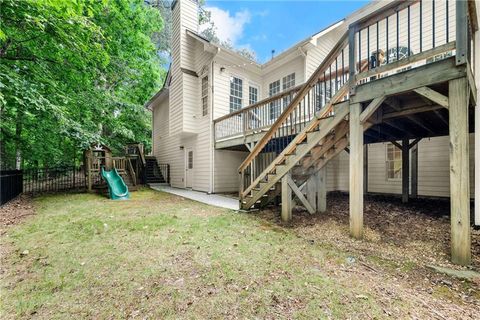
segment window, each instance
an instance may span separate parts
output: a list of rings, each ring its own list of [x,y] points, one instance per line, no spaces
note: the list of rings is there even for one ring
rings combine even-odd
[[[193,151],[188,151],[188,169],[193,169]]]
[[[242,107],[242,96],[243,96],[242,92],[243,80],[235,77],[231,77],[230,80],[230,112],[233,112],[241,109]]]
[[[283,91],[285,91],[295,86],[295,73],[293,73],[284,77],[283,76],[282,82],[283,88],[282,86]],[[284,108],[288,106],[290,103],[292,99],[292,95],[289,95],[283,98],[283,102]]]
[[[280,114],[281,112],[281,106],[280,101],[276,100],[276,101],[271,102],[269,108],[269,112],[270,120],[276,120]],[[270,97],[275,95],[279,93],[280,91],[280,80],[275,81],[269,84],[269,95]]]
[[[291,73],[293,74],[288,75],[284,77],[283,77],[282,81],[283,85],[283,89],[284,91],[291,88],[295,86],[295,73]]]
[[[202,106],[202,115],[204,116],[208,114],[208,76],[206,76],[202,78],[201,85],[202,89],[201,90],[202,96],[201,94]]]
[[[258,88],[256,87],[250,86],[249,89],[249,105],[250,105],[254,104],[258,102]]]
[[[401,179],[402,175],[402,152],[400,148],[389,142],[386,146],[386,152],[387,180],[396,180]]]

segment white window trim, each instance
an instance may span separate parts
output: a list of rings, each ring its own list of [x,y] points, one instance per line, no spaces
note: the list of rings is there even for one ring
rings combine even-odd
[[[248,85],[248,106],[251,105],[250,102],[250,87],[258,89],[257,90],[257,102],[261,101],[260,96],[260,86],[252,82],[249,82]]]
[[[205,73],[205,74],[201,76],[200,86],[201,96],[201,116],[203,117],[208,116],[209,112],[209,101],[210,81],[209,77],[210,78],[208,73]],[[203,92],[203,80],[206,76],[207,78],[207,87],[206,94],[204,97]],[[207,103],[206,101],[207,106],[207,111],[204,115],[203,101],[203,98],[207,97]]]
[[[388,167],[389,162],[394,161],[396,161],[394,160],[389,160],[388,157],[388,146],[391,145],[395,147],[395,148],[399,148],[390,142],[387,142],[385,145],[385,173],[386,181],[391,182],[397,182],[401,181],[401,178],[402,174],[401,173],[399,178],[390,178],[389,175],[389,165]],[[401,170],[403,170],[403,165],[401,157],[400,160],[396,160],[397,161],[400,161],[402,167]]]
[[[241,85],[242,91],[242,95],[240,109],[237,110],[239,110],[243,109],[245,106],[245,82],[246,84],[245,78],[236,74],[230,73],[228,79],[228,97],[229,106],[228,104],[229,109],[229,113],[236,112],[230,110],[230,97],[232,96],[230,91],[231,89],[230,84],[231,78],[236,78],[242,80],[242,87]]]
[[[271,102],[269,104],[269,118],[270,122],[272,120],[277,121],[273,119],[280,117],[279,116],[281,115],[283,109],[282,107],[283,99],[279,99],[281,100],[277,102]],[[279,94],[283,91],[282,88],[282,78],[275,80],[268,83],[268,97],[271,97]],[[278,90],[278,91],[272,94],[271,91],[271,85],[277,82],[279,83]],[[278,111],[274,114],[272,114],[271,110],[272,106],[276,109],[278,109]],[[276,117],[271,117],[273,116],[271,115],[276,115]],[[274,103],[277,105],[273,106]]]

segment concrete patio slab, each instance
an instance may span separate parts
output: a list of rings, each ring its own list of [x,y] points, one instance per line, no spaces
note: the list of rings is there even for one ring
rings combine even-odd
[[[217,194],[209,194],[202,192],[185,189],[174,188],[167,185],[159,184],[150,184],[150,187],[155,190],[169,193],[184,197],[193,200],[207,204],[215,206],[235,210],[239,210],[239,200],[225,196]]]

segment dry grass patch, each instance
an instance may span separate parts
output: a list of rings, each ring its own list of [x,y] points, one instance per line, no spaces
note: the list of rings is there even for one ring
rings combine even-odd
[[[345,232],[346,226],[340,220],[326,226],[326,220],[290,226],[280,225],[272,212],[253,215],[212,207],[165,193],[143,190],[133,193],[130,201],[111,201],[99,196],[86,194],[46,196],[33,201],[37,213],[18,225],[9,227],[1,239],[1,244],[9,249],[2,258],[0,318],[4,319],[33,317],[42,319],[61,318],[210,318],[219,319],[232,318],[351,318],[355,319],[418,316],[424,318],[435,317],[434,313],[422,305],[427,301],[444,308],[455,307],[452,312],[468,317],[475,306],[464,303],[457,306],[440,291],[432,293],[425,292],[426,300],[403,279],[398,278],[395,266],[384,266],[386,257],[372,255],[350,250]],[[317,222],[322,229],[325,234],[318,234],[314,227]]]

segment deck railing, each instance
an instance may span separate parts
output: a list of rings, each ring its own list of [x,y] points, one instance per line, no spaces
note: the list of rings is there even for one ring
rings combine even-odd
[[[350,26],[351,37],[350,44],[351,50],[350,57],[356,61],[362,61],[368,58],[367,70],[351,70],[355,76],[353,85],[362,84],[399,72],[407,70],[450,57],[455,56],[457,65],[468,62],[473,72],[474,64],[474,39],[472,35],[478,27],[474,1],[429,1],[412,0],[408,1],[395,1]]]
[[[247,157],[239,167],[240,179],[240,198],[247,194],[260,176],[266,166],[270,164],[310,122],[314,117],[325,118],[333,115],[333,104],[346,98],[348,92],[347,87],[349,77],[348,68],[348,31],[340,39],[324,60],[298,92],[289,104],[258,142]]]
[[[348,94],[353,95],[357,85],[378,79],[392,73],[400,72],[455,55],[457,65],[466,63],[474,65],[472,50],[474,46],[472,34],[479,28],[474,1],[412,1],[393,1],[377,11],[354,23],[327,56],[315,72],[296,94],[289,104],[272,124],[268,130],[260,139],[239,168],[240,178],[240,198],[248,194],[265,167],[275,161],[278,154],[282,152],[315,115],[319,117],[329,117],[333,109],[333,104]],[[350,90],[344,93],[347,82]],[[323,108],[328,103],[329,108]]]
[[[388,75],[417,67],[456,55],[458,60],[457,64],[468,62],[474,75],[474,32],[479,29],[474,1],[435,1],[407,0],[405,1],[394,1],[356,22],[349,27],[350,36],[349,45],[351,52],[345,51],[323,73],[323,77],[315,87],[316,92],[311,92],[309,98],[302,110],[305,114],[297,115],[296,121],[309,121],[314,113],[322,107],[348,77],[354,75],[352,85],[363,84]],[[253,134],[258,134],[255,140],[259,140],[277,120],[303,86],[299,86],[263,100],[257,103],[214,120],[216,142],[238,137],[243,137]],[[458,34],[464,36],[460,39],[463,45],[457,45]],[[462,21],[461,26],[462,30],[457,30],[457,20]],[[356,65],[351,71],[348,67],[349,62]],[[297,130],[293,122],[291,130]],[[289,128],[286,123],[283,128]],[[460,47],[462,52],[457,54]]]
[[[270,127],[276,120],[296,94],[300,90],[301,86],[297,86],[290,89],[246,107],[221,117],[214,120],[215,132],[215,141],[216,141],[237,136],[244,136],[248,134],[256,133],[264,131]]]
[[[126,157],[131,164],[131,169],[134,174],[132,174],[132,178],[134,176],[136,180],[135,183],[138,184],[146,184],[146,161],[144,153],[144,145],[141,143],[131,143],[133,144],[128,144],[125,148]]]
[[[350,31],[354,34],[350,41],[355,41],[355,49],[351,53],[356,61],[361,61],[368,58],[367,70],[361,72],[355,70],[356,74],[354,84],[362,84],[398,72],[417,67],[424,64],[446,58],[455,55],[456,21],[456,1],[426,1],[413,0],[409,1],[396,1],[350,26]]]

